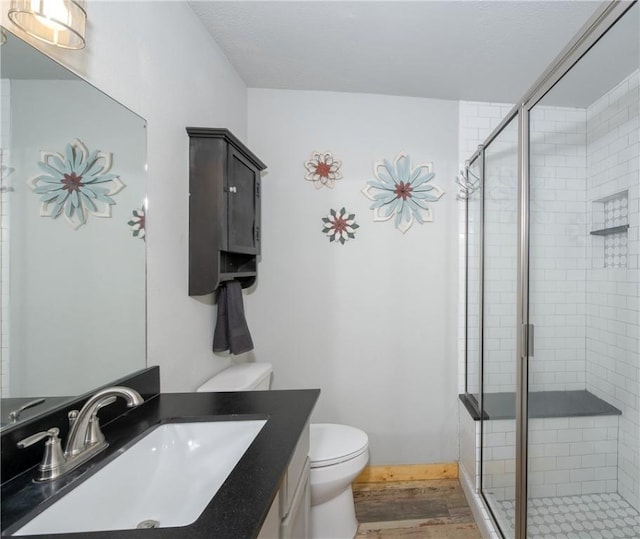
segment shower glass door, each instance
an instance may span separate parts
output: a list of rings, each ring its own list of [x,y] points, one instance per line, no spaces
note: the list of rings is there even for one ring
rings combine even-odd
[[[515,116],[484,149],[483,213],[482,324],[482,343],[483,366],[481,444],[482,455],[481,492],[505,537],[514,537],[516,447],[515,443],[516,351],[516,325],[518,238],[518,122]]]
[[[569,537],[640,537],[640,451],[638,402],[640,404],[638,231],[640,147],[639,7],[637,3],[529,110],[528,255],[528,321],[534,332],[528,350],[527,455],[527,537],[558,539]]]

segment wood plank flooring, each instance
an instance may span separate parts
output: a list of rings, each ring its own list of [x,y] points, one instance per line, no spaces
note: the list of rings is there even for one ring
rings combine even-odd
[[[406,481],[371,483],[357,483],[353,484],[354,498],[357,518],[360,523],[356,539],[368,538],[393,539],[481,539],[481,535],[475,523],[461,487],[457,479]]]

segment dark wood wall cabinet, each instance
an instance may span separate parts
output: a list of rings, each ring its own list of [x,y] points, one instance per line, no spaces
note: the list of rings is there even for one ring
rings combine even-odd
[[[260,253],[260,174],[267,166],[226,128],[202,128],[188,127],[187,132],[190,138],[189,254],[189,295],[205,295],[214,292],[221,282],[238,279],[244,288],[253,285],[257,276],[257,258]]]

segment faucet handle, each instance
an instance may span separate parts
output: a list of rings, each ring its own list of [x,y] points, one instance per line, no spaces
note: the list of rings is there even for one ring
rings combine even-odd
[[[44,455],[42,460],[38,467],[38,474],[36,481],[45,481],[59,477],[62,474],[66,460],[61,447],[61,441],[58,435],[60,431],[56,426],[46,431],[40,432],[27,437],[17,443],[18,448],[26,448],[38,442],[46,439]]]
[[[68,412],[69,429],[71,429],[77,418],[79,414],[79,410],[75,409]]]
[[[52,440],[59,439],[59,428],[54,427],[49,430],[33,434],[22,440],[17,443],[17,447],[21,449],[28,447],[46,438],[50,438]]]
[[[18,409],[14,410],[9,413],[9,418],[11,423],[16,423],[18,420],[22,412],[28,409],[43,403],[46,401],[43,397],[38,399],[32,400],[19,407]]]

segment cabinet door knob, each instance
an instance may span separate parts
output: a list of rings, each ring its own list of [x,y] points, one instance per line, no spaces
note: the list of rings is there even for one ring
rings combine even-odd
[[[230,186],[229,188],[229,192],[232,193],[236,193],[237,191],[237,187],[233,186]]]

